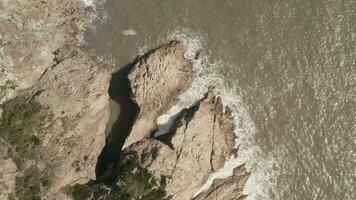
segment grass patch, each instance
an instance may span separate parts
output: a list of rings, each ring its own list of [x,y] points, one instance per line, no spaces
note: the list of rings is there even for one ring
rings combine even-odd
[[[41,142],[39,137],[34,134],[35,128],[43,125],[50,116],[47,112],[43,112],[43,108],[37,101],[33,100],[28,100],[23,96],[19,96],[0,105],[1,109],[3,110],[1,119],[0,120],[0,137],[6,142],[12,146],[14,160],[19,167],[24,161],[29,159],[33,159],[38,151],[38,148]]]
[[[109,185],[94,185],[90,186],[77,184],[71,187],[70,193],[74,200],[92,200],[96,199],[109,200],[133,200],[131,199],[140,200],[164,200],[166,195],[164,188],[147,169],[143,168],[138,161],[138,155],[129,155],[119,163],[119,176],[117,180],[113,184]]]

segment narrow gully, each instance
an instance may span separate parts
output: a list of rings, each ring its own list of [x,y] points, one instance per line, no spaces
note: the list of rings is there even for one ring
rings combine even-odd
[[[116,166],[120,158],[121,150],[126,138],[130,132],[139,110],[139,107],[130,99],[131,91],[129,81],[127,77],[130,71],[133,66],[133,62],[125,66],[112,75],[112,79],[110,83],[109,92],[110,98],[114,101],[120,106],[120,110],[117,118],[110,128],[109,132],[106,139],[106,144],[103,149],[98,159],[96,166],[96,181],[106,183],[114,181],[117,177],[116,170]]]

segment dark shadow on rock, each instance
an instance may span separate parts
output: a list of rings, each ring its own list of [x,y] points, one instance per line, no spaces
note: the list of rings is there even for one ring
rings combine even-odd
[[[109,182],[114,181],[117,177],[115,170],[118,163],[120,159],[121,150],[126,138],[129,134],[131,130],[139,110],[138,106],[130,99],[131,90],[128,78],[127,77],[130,71],[134,64],[129,64],[121,68],[117,73],[113,74],[109,89],[109,94],[112,100],[119,104],[120,108],[120,112],[118,117],[112,126],[106,139],[106,144],[101,153],[98,159],[96,166],[96,182]]]
[[[181,126],[182,124],[182,119],[184,119],[189,122],[193,117],[195,113],[199,108],[202,101],[206,98],[207,98],[207,94],[205,94],[203,98],[200,99],[193,103],[190,107],[182,109],[180,112],[173,116],[169,119],[170,123],[172,124],[168,131],[164,134],[159,136],[155,136],[155,134],[158,130],[153,131],[151,134],[151,138],[154,138],[169,146],[171,149],[175,149],[174,145],[172,143],[172,139],[176,133],[177,128]]]

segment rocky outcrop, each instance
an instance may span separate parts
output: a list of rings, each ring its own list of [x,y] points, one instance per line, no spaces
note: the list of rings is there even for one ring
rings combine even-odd
[[[134,124],[131,132],[124,145],[125,148],[134,142],[144,138],[149,138],[150,134],[156,129],[156,119],[174,105],[177,101],[178,96],[188,88],[193,80],[194,76],[192,62],[185,58],[184,57],[185,50],[183,44],[177,41],[173,41],[150,52],[138,59],[128,77],[133,95],[132,97],[140,109],[137,119]]]
[[[197,200],[244,200],[247,196],[242,194],[244,185],[249,177],[250,173],[247,172],[245,167],[242,165],[234,169],[233,174],[232,176],[222,180],[216,180],[210,188],[206,191],[204,191],[194,198],[192,199]]]
[[[84,183],[95,179],[95,168],[98,157],[105,143],[105,131],[110,113],[110,100],[108,92],[112,68],[91,55],[86,51],[76,47],[62,47],[56,53],[56,59],[59,63],[51,70],[47,71],[38,84],[34,88],[38,93],[36,99],[44,106],[50,108],[55,118],[38,132],[42,142],[41,147],[39,164],[43,163],[50,166],[54,172],[51,186],[44,199],[65,199],[59,196],[64,187],[76,183]]]
[[[157,118],[177,103],[178,97],[184,91],[189,88],[194,77],[192,63],[184,58],[184,46],[179,42],[173,41],[139,58],[128,76],[132,91],[132,98],[140,109],[139,114],[128,137],[125,142],[121,158],[123,160],[133,154],[137,155],[141,165],[153,174],[164,186],[166,196],[173,200],[204,199],[237,199],[242,198],[242,188],[249,175],[243,165],[236,168],[232,176],[224,180],[215,180],[210,188],[198,194],[197,193],[208,179],[209,175],[223,168],[226,159],[231,156],[238,156],[235,147],[234,120],[228,107],[223,107],[221,99],[214,94],[213,90],[209,90],[205,97],[190,108],[182,110],[174,120],[172,128],[165,134],[155,138],[156,124]]]
[[[0,135],[0,176],[0,199],[68,199],[68,188],[74,185],[83,184],[81,188],[90,188],[86,183],[95,178],[95,166],[105,142],[105,130],[110,111],[108,90],[112,69],[86,50],[78,47],[79,39],[83,24],[93,19],[93,8],[87,6],[80,0],[5,0],[0,2],[0,71]],[[124,146],[121,165],[133,153],[138,156],[139,165],[145,168],[135,166],[131,169],[139,169],[146,178],[145,183],[151,183],[150,173],[164,186],[154,184],[153,192],[160,195],[166,195],[174,200],[197,199],[241,199],[241,189],[249,175],[243,166],[236,168],[232,176],[224,180],[216,180],[212,187],[194,197],[207,180],[210,174],[222,168],[227,157],[232,155],[238,156],[235,148],[234,121],[228,108],[224,109],[220,99],[211,91],[193,107],[183,110],[175,120],[172,129],[166,134],[154,139],[157,118],[168,111],[178,100],[179,95],[189,88],[194,78],[193,63],[184,57],[185,47],[181,42],[173,41],[156,49],[137,59],[128,77],[132,92],[132,99],[139,108],[139,112]],[[135,170],[128,170],[126,174],[135,175]],[[122,180],[132,180],[129,176]],[[131,186],[128,182],[121,185]],[[8,136],[17,136],[18,140]],[[141,189],[146,189],[144,183]]]
[[[105,143],[105,128],[110,112],[110,105],[108,89],[113,68],[105,64],[86,50],[78,47],[83,24],[93,19],[93,8],[87,7],[81,0],[43,0],[39,1],[23,0],[5,0],[0,2],[0,105],[0,130],[5,130],[6,138],[1,135],[0,148],[0,199],[33,199],[68,199],[66,188],[76,183],[85,183],[95,178],[95,166],[99,155]],[[27,109],[20,118],[15,120],[16,115],[12,115],[12,109],[21,111]],[[7,137],[10,133],[21,138],[17,141],[16,139]],[[33,119],[34,124],[22,122],[26,119]],[[32,134],[27,137],[21,137],[25,134]],[[24,142],[19,145],[15,142]]]
[[[227,157],[236,154],[234,147],[235,136],[233,132],[234,128],[234,122],[229,109],[224,110],[220,98],[216,97],[213,92],[209,92],[207,96],[201,100],[199,104],[189,109],[184,110],[170,133],[162,136],[158,139],[153,138],[136,141],[124,150],[124,155],[137,152],[143,165],[157,177],[166,182],[165,183],[166,194],[174,200],[183,199],[192,199],[195,194],[206,181],[211,173],[216,171],[222,167]],[[209,198],[212,193],[217,194],[222,191],[228,190],[232,190],[231,192],[222,196],[226,199],[231,199],[241,193],[241,187],[233,188],[237,183],[243,185],[244,180],[240,180],[242,171],[237,168],[235,175],[228,180],[224,180],[227,184],[214,183],[215,190],[201,193],[196,199],[200,199]],[[238,179],[239,181],[234,183]]]

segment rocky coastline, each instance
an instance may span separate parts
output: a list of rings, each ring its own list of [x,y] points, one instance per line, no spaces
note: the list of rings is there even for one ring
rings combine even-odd
[[[134,103],[137,110],[133,117],[133,122],[123,129],[125,139],[113,165],[107,165],[101,177],[97,176],[98,157],[105,156],[105,148],[108,142],[106,131],[110,115],[110,98],[108,90],[112,86],[114,69],[87,50],[78,45],[86,23],[90,23],[95,18],[95,8],[77,0],[6,1],[0,2],[0,71],[0,120],[0,199],[109,199],[113,197],[121,199],[170,199],[174,200],[189,199],[245,199],[242,191],[249,174],[243,165],[235,168],[232,176],[222,180],[215,180],[210,188],[197,193],[208,179],[210,174],[224,167],[225,160],[231,156],[238,157],[238,151],[235,147],[234,120],[228,107],[224,107],[219,97],[210,89],[204,97],[191,107],[183,109],[175,119],[173,125],[164,134],[156,136],[158,118],[176,104],[180,95],[189,88],[194,79],[193,61],[184,58],[185,46],[181,41],[171,41],[137,58],[127,73],[127,79],[130,92],[128,99]],[[108,174],[116,178],[109,184],[105,183],[105,178]]]
[[[222,168],[227,158],[238,155],[238,150],[234,149],[235,143],[235,136],[234,132],[235,126],[231,112],[228,107],[224,107],[219,97],[215,95],[212,88],[204,97],[191,107],[183,109],[176,118],[170,130],[166,133],[157,137],[153,133],[157,132],[156,122],[159,116],[168,111],[177,101],[178,96],[188,89],[194,78],[193,63],[184,57],[184,47],[182,43],[177,41],[172,41],[138,59],[128,77],[132,90],[132,98],[137,104],[140,111],[131,131],[123,146],[122,159],[133,153],[137,154],[141,165],[152,173],[160,182],[164,182],[166,196],[173,200],[186,199],[243,199],[242,189],[249,175],[243,165],[235,169],[233,177],[226,180],[215,181],[211,188],[196,195],[197,192],[207,180],[210,174]],[[140,124],[153,124],[150,126],[145,126]]]

